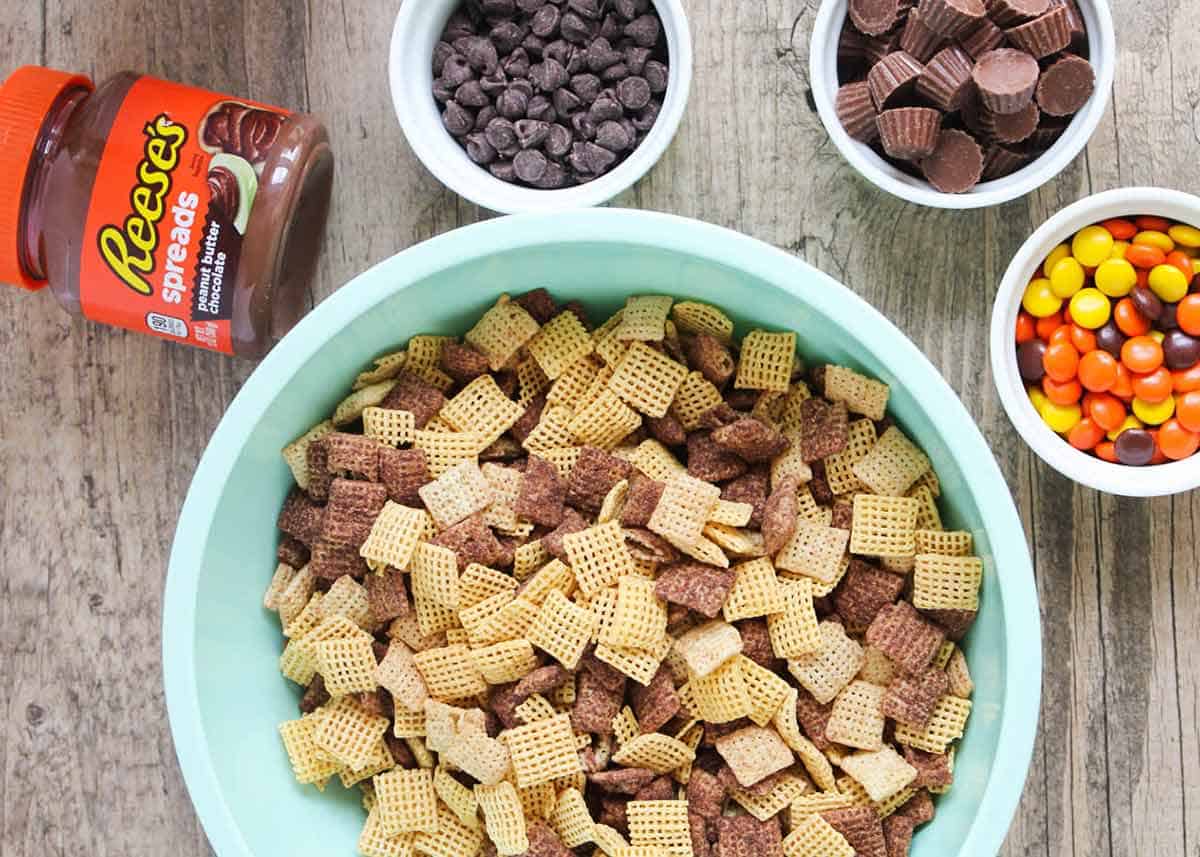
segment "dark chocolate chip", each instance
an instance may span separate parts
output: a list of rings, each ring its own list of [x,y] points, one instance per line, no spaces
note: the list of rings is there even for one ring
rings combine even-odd
[[[443,39],[448,42],[452,42],[459,38],[475,35],[475,26],[469,15],[460,10],[450,16],[443,33]]]
[[[491,98],[493,98],[504,91],[509,85],[509,77],[503,69],[497,68],[494,72],[483,77],[480,81],[480,85],[481,91]]]
[[[510,86],[497,98],[496,107],[501,116],[509,120],[515,120],[525,117],[530,97],[516,87]]]
[[[650,130],[657,120],[661,107],[661,103],[656,100],[652,100],[632,121],[634,126],[637,130],[645,132]]]
[[[594,21],[590,22],[573,11],[568,11],[562,18],[560,28],[563,38],[577,44],[586,44],[598,33],[598,27]]]
[[[544,152],[551,158],[562,158],[570,151],[572,142],[572,135],[570,130],[564,126],[556,123],[551,125],[543,145]]]
[[[490,100],[488,96],[484,91],[479,81],[469,81],[456,88],[454,99],[459,105],[469,108],[480,108],[488,104]]]
[[[588,111],[588,115],[591,120],[598,124],[604,121],[620,119],[624,114],[621,104],[607,91],[601,93],[591,105]]]
[[[474,163],[485,166],[493,162],[497,156],[497,151],[487,139],[485,134],[479,133],[474,133],[467,136],[466,147],[467,154]]]
[[[493,105],[487,105],[480,109],[476,115],[475,119],[474,130],[481,133],[485,131],[489,123],[499,115]]]
[[[498,66],[499,59],[496,45],[486,37],[479,36],[468,38],[464,55],[474,70],[485,74],[493,72]]]
[[[602,5],[600,0],[568,0],[567,6],[571,10],[583,17],[590,20],[599,20],[602,12]]]
[[[455,50],[451,44],[445,41],[440,41],[434,46],[432,60],[432,71],[435,78],[441,76],[443,71],[444,65],[447,59],[455,54]]]
[[[448,85],[445,81],[439,78],[435,80],[432,89],[435,100],[443,104],[453,101],[456,88]]]
[[[609,13],[604,18],[599,29],[598,35],[610,41],[610,43],[615,43],[622,39],[623,30],[626,22],[614,13]]]
[[[542,57],[546,41],[530,32],[522,42],[522,47],[527,53],[530,58],[535,59]]]
[[[578,96],[573,92],[565,87],[557,90],[550,96],[555,110],[561,117],[566,118],[578,110],[582,103]]]
[[[651,91],[656,94],[660,94],[666,91],[668,85],[669,75],[668,67],[664,64],[656,60],[649,60],[645,63],[642,75],[650,86]]]
[[[645,64],[649,60],[651,53],[650,49],[641,47],[636,45],[628,45],[624,51],[624,62],[631,74],[642,74]]]
[[[617,86],[616,90],[617,100],[627,109],[631,111],[641,110],[650,102],[651,94],[650,86],[644,77],[634,76],[622,80]]]
[[[523,48],[516,48],[503,62],[503,71],[511,78],[522,78],[528,75],[530,68],[530,61],[528,52]]]
[[[507,149],[517,144],[517,138],[515,128],[512,122],[505,118],[499,116],[487,125],[486,134],[487,140],[498,152]]]
[[[475,74],[466,58],[459,54],[454,54],[444,61],[441,79],[444,85],[455,88],[466,82],[475,78]]]
[[[514,21],[509,20],[497,23],[492,29],[489,36],[498,54],[507,55],[517,48],[527,33],[521,26]]]
[[[594,73],[598,73],[609,67],[622,61],[623,57],[622,53],[613,49],[609,41],[603,37],[599,37],[591,42],[586,51],[586,60],[588,68]]]
[[[607,68],[600,73],[601,80],[606,83],[610,84],[618,82],[629,76],[629,71],[627,66],[623,62],[611,66]]]
[[[480,9],[485,16],[495,18],[511,17],[515,14],[516,10],[515,0],[480,0]]]
[[[454,136],[463,136],[470,132],[474,125],[474,116],[469,110],[455,102],[450,102],[443,113],[443,123],[447,130]]]
[[[584,73],[576,75],[570,79],[570,89],[579,99],[582,104],[591,105],[602,90],[602,82],[596,74]]]
[[[586,112],[580,111],[571,116],[571,126],[576,137],[583,140],[590,140],[594,138],[597,128],[597,124]]]
[[[534,96],[529,102],[526,113],[527,119],[551,123],[557,120],[557,113],[549,98],[540,94]]]
[[[545,171],[540,179],[534,183],[536,187],[543,189],[556,189],[566,186],[569,182],[569,178],[565,170],[560,164],[553,162],[549,162],[546,167]]]
[[[541,38],[552,38],[557,35],[562,15],[559,9],[553,5],[545,5],[532,16],[530,23],[531,32]]]
[[[632,146],[634,141],[633,135],[619,122],[610,120],[602,123],[597,127],[595,141],[599,145],[613,152],[621,152]]]
[[[625,34],[641,47],[653,48],[658,41],[661,31],[661,25],[659,20],[655,15],[644,14],[631,21],[625,28]]]
[[[565,67],[570,61],[576,51],[575,46],[562,39],[557,39],[547,44],[543,54],[543,58],[550,58],[554,59]]]
[[[542,92],[552,92],[567,84],[569,77],[564,66],[554,58],[545,58],[542,63],[534,64],[530,70],[530,79]]]
[[[530,149],[539,147],[549,134],[549,123],[543,121],[528,119],[515,121],[514,126],[518,143],[522,149]]]
[[[648,0],[614,0],[613,6],[617,14],[630,21],[648,10],[649,4]]]

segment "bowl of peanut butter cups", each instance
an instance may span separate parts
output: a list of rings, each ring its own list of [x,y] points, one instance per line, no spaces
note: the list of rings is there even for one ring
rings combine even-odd
[[[933,207],[964,209],[996,205],[1022,196],[1054,178],[1085,147],[1106,109],[1115,67],[1115,40],[1110,8],[1101,0],[923,0],[910,7],[898,0],[825,0],[817,15],[810,48],[810,75],[817,109],[833,143],[866,180],[904,200]]]

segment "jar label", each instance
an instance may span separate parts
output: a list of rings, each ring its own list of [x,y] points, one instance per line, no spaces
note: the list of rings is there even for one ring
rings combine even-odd
[[[80,264],[80,296],[83,313],[91,319],[226,353],[232,353],[235,287],[244,237],[251,218],[268,155],[288,114],[274,108],[152,78],[142,78],[132,86],[114,122],[100,162],[84,233]]]

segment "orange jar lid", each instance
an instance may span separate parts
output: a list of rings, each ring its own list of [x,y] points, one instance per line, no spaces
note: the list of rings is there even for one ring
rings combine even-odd
[[[18,68],[0,87],[0,283],[10,283],[31,290],[41,289],[46,281],[33,278],[21,264],[21,224],[25,188],[29,171],[47,116],[64,91],[80,88],[91,90],[94,86],[88,77],[36,66]]]

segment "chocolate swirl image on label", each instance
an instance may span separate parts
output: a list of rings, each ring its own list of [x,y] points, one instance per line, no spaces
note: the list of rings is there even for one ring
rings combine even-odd
[[[215,106],[203,120],[201,128],[201,145],[211,153],[222,152],[238,156],[257,167],[265,161],[268,152],[277,139],[285,117],[275,112],[227,100]]]
[[[245,233],[258,188],[258,177],[253,166],[241,156],[218,152],[210,161],[207,183],[210,192],[209,213],[211,217],[231,225],[241,234]]]
[[[240,195],[237,184],[237,180],[230,169],[226,167],[218,167],[209,171],[207,179],[210,192],[210,210],[232,222],[237,213]]]

